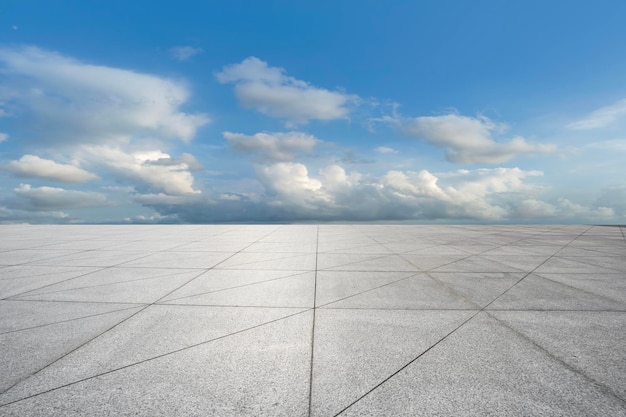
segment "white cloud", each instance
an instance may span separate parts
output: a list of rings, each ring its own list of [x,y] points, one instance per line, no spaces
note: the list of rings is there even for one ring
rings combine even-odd
[[[1,143],[5,141],[9,138],[9,135],[5,133],[1,132],[0,133],[0,143]]]
[[[109,174],[121,181],[129,181],[137,188],[159,193],[161,192],[172,195],[198,194],[201,190],[196,190],[193,185],[194,178],[190,172],[190,164],[194,167],[197,162],[194,157],[192,161],[189,156],[177,159],[159,150],[128,152],[116,147],[104,146],[83,146],[82,158],[89,160],[93,164],[97,164],[106,169]]]
[[[193,138],[198,128],[210,121],[206,115],[185,113],[179,109],[187,100],[191,93],[183,83],[152,75],[116,68],[85,63],[48,51],[32,47],[0,49],[0,68],[5,80],[2,85],[0,101],[6,101],[10,107],[11,113],[29,121],[30,128],[36,130],[38,140],[44,143],[71,143],[126,142],[136,135],[150,135],[159,139],[177,139],[188,141]]]
[[[23,177],[44,178],[64,182],[80,183],[98,179],[98,176],[73,165],[61,164],[51,160],[41,158],[35,155],[25,155],[16,161],[11,161],[4,166],[5,169],[14,173],[19,176]]]
[[[508,142],[495,142],[492,138],[492,133],[500,133],[505,130],[506,126],[496,123],[485,117],[474,118],[455,114],[450,114],[442,116],[419,117],[407,120],[393,119],[395,123],[399,123],[402,130],[410,137],[425,140],[433,145],[445,148],[446,152],[446,157],[450,162],[459,163],[487,163],[492,164],[501,163],[522,155],[555,152],[557,146],[549,144],[531,144],[521,137],[515,137]]]
[[[333,120],[347,117],[350,111],[348,106],[356,101],[358,97],[340,92],[314,87],[305,82],[286,75],[284,69],[276,67],[269,67],[266,62],[254,57],[249,57],[240,63],[227,66],[220,72],[215,75],[220,83],[235,83],[235,93],[242,104],[246,107],[255,109],[269,116],[284,119],[293,124],[299,124],[306,123],[310,120]]]
[[[40,211],[50,211],[66,209],[86,208],[106,205],[106,197],[102,194],[94,192],[88,192],[69,190],[53,187],[32,187],[28,184],[21,184],[13,190],[19,199],[20,207],[25,210]]]
[[[380,147],[375,148],[375,152],[382,154],[393,154],[398,153],[398,151],[392,148],[384,146],[380,146]]]
[[[244,153],[257,154],[264,161],[277,162],[292,161],[300,154],[308,154],[312,153],[315,146],[323,141],[305,133],[292,131],[283,133],[279,132],[273,133],[267,132],[257,133],[251,136],[238,133],[227,132],[223,132],[224,137],[235,150]]]
[[[626,99],[622,99],[611,105],[600,108],[590,113],[587,117],[567,125],[566,127],[572,130],[588,130],[605,128],[615,123],[621,118],[626,118]]]
[[[170,49],[169,51],[172,57],[177,60],[181,61],[185,61],[196,55],[197,55],[203,52],[203,49],[190,46],[178,46]]]
[[[315,202],[321,200],[325,201],[329,198],[322,191],[322,181],[309,177],[307,167],[301,163],[281,162],[274,165],[259,167],[259,179],[269,193],[279,197],[273,201],[281,205],[286,204],[298,206],[305,208],[313,206]]]

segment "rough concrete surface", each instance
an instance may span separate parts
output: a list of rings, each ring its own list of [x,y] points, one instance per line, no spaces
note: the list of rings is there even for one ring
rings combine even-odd
[[[626,229],[618,226],[553,225],[181,225],[103,226],[0,225],[0,416],[479,416],[626,416]]]

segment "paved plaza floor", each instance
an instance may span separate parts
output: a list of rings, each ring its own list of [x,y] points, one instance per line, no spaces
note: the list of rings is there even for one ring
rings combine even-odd
[[[626,416],[626,227],[580,225],[448,225],[174,225],[98,226],[0,225],[0,416],[587,416]]]

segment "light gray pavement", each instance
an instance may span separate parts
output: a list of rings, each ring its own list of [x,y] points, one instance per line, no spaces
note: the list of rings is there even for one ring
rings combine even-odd
[[[334,225],[47,226],[0,225],[0,416],[477,416],[626,416],[626,230],[617,226],[555,225],[473,226]]]

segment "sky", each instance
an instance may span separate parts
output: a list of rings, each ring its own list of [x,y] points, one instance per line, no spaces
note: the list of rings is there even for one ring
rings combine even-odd
[[[365,0],[267,1],[3,0],[0,4],[0,223],[218,223],[313,222],[502,223],[560,223],[626,224],[626,208],[626,1],[501,1],[497,0],[377,1]]]

